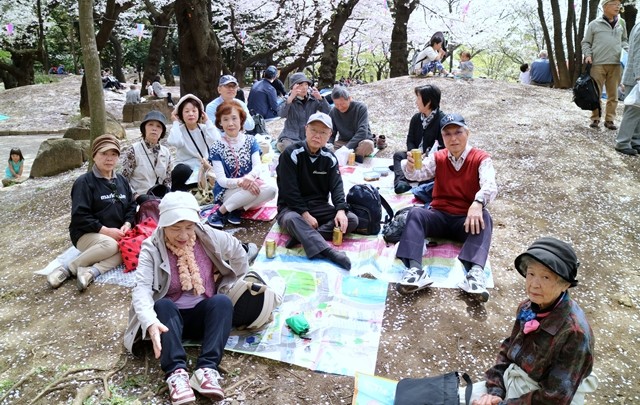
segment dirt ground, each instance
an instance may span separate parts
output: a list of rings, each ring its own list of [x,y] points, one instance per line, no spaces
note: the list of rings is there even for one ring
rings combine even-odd
[[[579,286],[571,291],[590,319],[596,338],[595,371],[601,380],[599,390],[586,398],[589,404],[640,404],[640,327],[638,306],[640,255],[639,243],[640,158],[624,156],[613,150],[614,131],[588,128],[588,114],[571,104],[571,92],[478,79],[470,83],[441,78],[419,79],[404,77],[352,88],[353,98],[368,103],[373,132],[386,135],[390,145],[380,155],[390,158],[394,150],[402,150],[410,117],[416,111],[412,87],[433,82],[443,89],[442,110],[463,113],[472,131],[471,143],[492,154],[499,184],[498,199],[489,207],[495,224],[490,256],[496,285],[487,304],[479,304],[451,289],[432,289],[407,297],[389,289],[381,342],[377,356],[376,374],[393,379],[439,374],[453,370],[468,371],[475,380],[492,364],[501,340],[510,332],[517,304],[524,298],[524,279],[513,269],[513,259],[536,238],[547,234],[572,242],[580,259]],[[53,291],[42,276],[33,275],[67,247],[71,184],[86,168],[45,179],[30,179],[23,184],[0,190],[0,221],[4,229],[0,241],[0,404],[29,404],[73,403],[75,397],[91,397],[85,403],[123,404],[128,403],[153,404],[168,403],[161,371],[150,350],[136,357],[126,354],[121,341],[130,300],[130,290],[114,285],[93,285],[81,295],[71,282]],[[354,380],[350,377],[317,373],[291,365],[245,355],[226,353],[222,363],[227,404],[350,404]],[[79,78],[70,77],[59,82],[0,92],[0,113],[21,119],[0,122],[0,131],[54,133],[78,119]],[[247,223],[235,236],[261,245],[269,224]],[[120,116],[124,96],[108,92],[107,109]],[[8,154],[9,145],[0,138],[0,155]],[[275,136],[281,121],[269,124]],[[105,387],[112,393],[107,399]],[[55,108],[50,106],[54,94]]]

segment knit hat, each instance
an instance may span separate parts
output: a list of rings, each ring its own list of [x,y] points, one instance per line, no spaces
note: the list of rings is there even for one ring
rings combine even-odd
[[[146,123],[150,121],[159,121],[162,126],[163,130],[161,135],[159,139],[161,139],[165,136],[166,132],[166,118],[162,112],[154,110],[147,113],[140,125],[140,129],[141,133],[146,135],[145,130]]]
[[[324,113],[320,112],[316,112],[310,116],[307,122],[307,125],[313,122],[320,122],[322,123],[330,129],[333,129],[332,122],[332,120],[330,116]]]
[[[304,73],[300,72],[293,74],[290,78],[290,88],[293,88],[293,86],[299,83],[306,82],[310,85],[312,84],[311,80],[310,80],[306,77]]]
[[[158,223],[158,227],[161,228],[167,227],[184,220],[196,223],[200,223],[199,212],[200,208],[194,196],[188,192],[177,191],[175,192],[170,192],[163,197],[159,205],[159,210],[160,214]]]
[[[171,173],[171,181],[172,179],[171,191],[189,191],[189,187],[186,186],[186,182],[190,177],[193,172],[192,168],[185,164],[181,163],[175,166]]]
[[[572,247],[567,243],[552,237],[542,237],[534,242],[526,251],[518,256],[515,260],[515,267],[522,276],[526,278],[526,269],[521,266],[524,256],[529,256],[542,264],[571,284],[571,287],[577,286],[578,282],[576,278],[578,268],[580,264]]]
[[[273,79],[276,77],[277,73],[277,69],[275,66],[271,65],[272,66],[268,66],[264,73],[264,77],[267,79]]]
[[[98,153],[105,152],[109,150],[115,150],[120,156],[120,145],[118,139],[114,135],[110,134],[105,134],[99,136],[93,140],[92,149],[92,158]]]

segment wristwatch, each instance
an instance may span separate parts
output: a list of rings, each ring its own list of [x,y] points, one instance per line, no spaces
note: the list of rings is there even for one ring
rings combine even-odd
[[[485,199],[476,197],[474,200],[474,202],[479,202],[484,208],[485,203],[484,205],[484,200]]]

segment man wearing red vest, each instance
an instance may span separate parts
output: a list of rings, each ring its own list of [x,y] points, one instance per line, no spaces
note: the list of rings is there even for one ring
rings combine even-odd
[[[442,139],[446,148],[424,158],[420,169],[415,169],[413,156],[408,152],[407,160],[402,162],[405,175],[408,180],[419,181],[434,179],[433,200],[429,208],[416,207],[409,212],[404,231],[399,243],[396,256],[401,259],[407,268],[396,288],[402,294],[408,294],[427,287],[434,283],[422,266],[422,260],[426,237],[444,238],[464,242],[458,258],[465,268],[466,278],[458,287],[469,293],[476,294],[481,301],[486,302],[489,298],[489,294],[485,287],[484,267],[487,259],[491,241],[492,229],[492,219],[485,207],[495,198],[497,191],[494,169],[491,158],[487,153],[468,144],[469,132],[463,117],[458,114],[447,114],[441,120]]]

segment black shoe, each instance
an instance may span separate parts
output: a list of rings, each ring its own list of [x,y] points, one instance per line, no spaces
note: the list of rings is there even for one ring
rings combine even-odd
[[[604,125],[607,129],[613,130],[617,130],[618,129],[616,125],[611,121],[606,121],[605,120]]]
[[[616,152],[617,151],[620,153],[632,156],[634,156],[638,155],[639,151],[633,148],[626,148],[620,149],[616,148]]]
[[[291,236],[289,240],[286,242],[285,247],[285,248],[290,249],[300,244],[300,243],[295,237]]]
[[[351,264],[350,260],[345,253],[337,251],[331,248],[329,248],[320,253],[324,256],[324,257],[341,267],[347,270],[351,270]]]
[[[631,147],[635,150],[640,154],[640,145],[636,145]]]
[[[412,186],[408,183],[404,181],[398,181],[398,183],[394,186],[394,190],[396,194],[402,194],[412,189]]]
[[[358,163],[362,164],[364,161],[364,156],[358,155],[356,155],[355,159],[356,163]]]
[[[174,105],[171,93],[167,93],[167,103],[168,107],[174,107]]]

